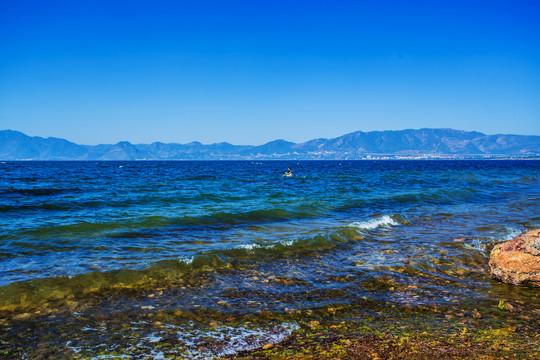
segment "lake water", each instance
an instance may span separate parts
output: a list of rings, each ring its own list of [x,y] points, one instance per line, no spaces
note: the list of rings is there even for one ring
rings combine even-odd
[[[490,309],[502,298],[521,305],[524,313],[540,308],[538,293],[535,289],[509,287],[490,279],[488,261],[490,247],[527,229],[540,228],[540,161],[274,161],[210,162],[2,162],[0,171],[0,348],[15,352],[18,356],[61,353],[84,357],[98,354],[135,355],[157,358],[170,354],[190,358],[220,356],[282,340],[303,322],[328,316],[343,319],[396,316],[395,309],[471,308]],[[157,345],[166,341],[175,343],[175,350]],[[295,176],[281,177],[289,165]]]

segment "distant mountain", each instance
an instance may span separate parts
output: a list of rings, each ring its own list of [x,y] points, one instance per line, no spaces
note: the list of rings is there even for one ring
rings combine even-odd
[[[196,142],[185,144],[155,142],[151,144],[133,144],[123,141],[116,144],[90,146],[76,144],[63,139],[53,138],[30,137],[20,132],[9,130],[0,131],[0,160],[231,160],[313,159],[360,159],[387,158],[391,159],[406,158],[540,158],[540,136],[508,135],[487,135],[482,133],[448,129],[411,130],[391,131],[355,132],[331,139],[316,139],[301,143],[295,143],[282,140],[276,140],[259,146],[247,145],[233,145],[225,142],[206,145]]]

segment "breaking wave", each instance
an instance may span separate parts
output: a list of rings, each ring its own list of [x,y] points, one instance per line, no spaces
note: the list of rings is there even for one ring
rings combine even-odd
[[[337,248],[346,248],[357,242],[373,239],[377,235],[367,233],[382,228],[388,228],[400,225],[400,215],[385,215],[362,222],[355,222],[348,225],[320,229],[315,235],[311,234],[297,235],[293,238],[289,238],[266,244],[247,243],[224,249],[203,251],[187,257],[170,260],[163,260],[152,263],[149,267],[142,269],[124,269],[92,272],[66,276],[48,277],[13,283],[0,287],[0,310],[15,311],[38,307],[49,302],[67,298],[82,299],[92,294],[108,291],[116,291],[127,288],[143,288],[174,283],[193,273],[201,271],[236,268],[250,262],[285,258],[292,255],[299,257],[318,255]],[[40,290],[28,292],[28,288]]]
[[[351,227],[366,230],[370,230],[375,229],[381,227],[388,227],[400,225],[401,224],[389,215],[385,215],[376,218],[365,221],[359,222],[354,222],[349,224],[348,226]]]

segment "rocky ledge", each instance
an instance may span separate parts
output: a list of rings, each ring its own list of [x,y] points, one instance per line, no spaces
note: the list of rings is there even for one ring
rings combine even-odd
[[[491,276],[496,279],[506,283],[525,286],[540,287],[540,228],[520,234],[510,241],[496,245],[491,252],[489,264],[491,268]]]

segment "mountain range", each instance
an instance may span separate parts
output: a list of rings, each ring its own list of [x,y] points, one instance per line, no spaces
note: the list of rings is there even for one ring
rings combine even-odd
[[[116,144],[80,145],[64,139],[54,138],[31,137],[17,131],[9,130],[0,131],[0,160],[8,161],[13,160],[252,160],[308,159],[318,160],[428,158],[538,158],[540,154],[540,136],[532,135],[488,135],[481,133],[450,129],[411,129],[396,131],[377,131],[367,132],[357,131],[335,138],[327,139],[323,138],[315,139],[302,143],[295,143],[282,140],[275,140],[262,145],[234,145],[224,142],[205,145],[197,141],[186,144],[155,142],[151,144],[133,144],[123,141]]]

